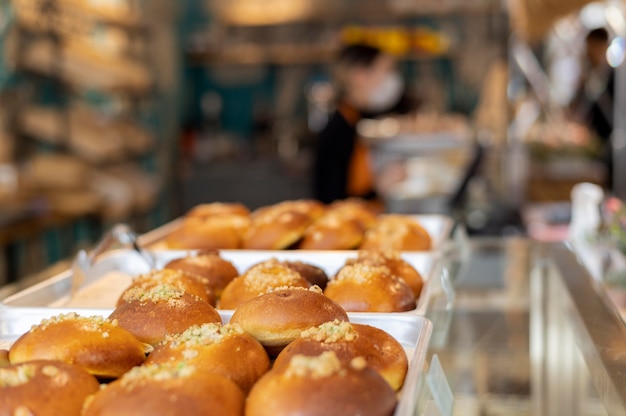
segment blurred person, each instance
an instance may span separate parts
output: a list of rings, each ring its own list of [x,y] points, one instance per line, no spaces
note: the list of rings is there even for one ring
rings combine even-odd
[[[606,164],[608,177],[607,185],[608,189],[612,189],[613,173],[613,167],[611,137],[613,130],[614,97],[615,79],[615,71],[608,63],[606,55],[610,40],[608,31],[602,27],[590,31],[585,38],[585,55],[586,61],[580,85],[571,107],[576,119],[587,125],[590,129],[600,140],[602,144],[602,160]]]
[[[338,55],[334,70],[336,97],[336,107],[327,124],[318,136],[318,146],[314,166],[314,192],[317,199],[325,203],[349,197],[357,197],[369,199],[375,199],[374,183],[368,148],[357,137],[357,124],[363,117],[374,117],[393,112],[407,112],[409,105],[404,93],[404,82],[396,67],[395,58],[372,46],[356,44],[345,47]]]

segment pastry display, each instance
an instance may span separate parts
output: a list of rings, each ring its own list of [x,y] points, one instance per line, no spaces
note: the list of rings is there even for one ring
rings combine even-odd
[[[225,288],[239,273],[232,263],[220,257],[219,252],[215,251],[213,252],[202,252],[197,254],[174,260],[165,265],[165,269],[179,270],[198,279],[204,285],[219,298]]]
[[[272,259],[264,262],[252,267],[241,276],[234,279],[224,290],[220,299],[219,307],[222,309],[235,309],[243,303],[258,296],[265,294],[269,289],[287,286],[307,288],[311,286],[309,282],[297,272],[276,260]]]
[[[356,263],[344,266],[327,284],[324,294],[349,312],[399,312],[408,311],[416,308],[415,298],[412,290],[402,279],[391,273],[390,269],[385,266],[371,266],[366,264]]]
[[[244,394],[234,382],[223,376],[203,371],[194,366],[182,362],[175,365],[147,365],[134,368],[122,377],[105,387],[88,400],[82,416],[174,415],[204,415],[243,416]]]
[[[163,340],[166,335],[179,333],[194,325],[206,323],[221,323],[221,318],[217,311],[207,302],[196,296],[186,292],[171,284],[160,284],[148,289],[137,287],[130,289],[124,294],[121,304],[113,312],[109,318],[118,321],[120,326],[126,329],[134,335],[141,341],[151,345],[155,345]]]
[[[117,307],[133,296],[128,295],[129,292],[142,291],[146,291],[159,285],[166,284],[197,297],[215,306],[215,296],[211,289],[206,286],[198,279],[189,274],[179,270],[164,269],[135,277],[130,285],[121,295],[117,303]]]
[[[156,346],[154,350],[147,359],[146,364],[180,363],[186,361],[188,365],[193,365],[205,372],[215,373],[233,380],[246,394],[258,379],[270,369],[270,360],[262,345],[250,335],[238,324],[228,324],[223,326],[219,324],[204,324],[199,326],[192,326],[181,334],[169,336],[160,344]]]
[[[59,315],[46,319],[16,340],[9,350],[10,363],[15,364],[38,360],[58,360],[78,365],[97,377],[106,378],[117,378],[133,367],[142,363],[145,359],[145,347],[141,342],[114,319],[105,319],[101,317],[82,317],[74,313]]]
[[[299,288],[278,288],[266,294],[252,299],[240,305],[235,311],[230,322],[240,324],[245,331],[257,339],[268,351],[271,355],[275,355],[292,341],[298,338],[303,330],[334,320],[349,321],[346,313],[340,306],[324,295],[319,287],[315,286],[309,289]]]
[[[0,414],[13,416],[30,415],[47,415],[80,416],[86,398],[99,390],[99,381],[79,366],[60,361],[46,360],[35,360],[25,363],[16,364],[0,368]]]
[[[312,200],[287,201],[259,208],[252,212],[240,203],[218,203],[202,204],[195,207],[183,218],[181,226],[166,236],[165,243],[169,249],[199,250],[230,249],[267,250],[279,250],[296,248],[307,250],[349,250],[361,248],[374,249],[390,248],[399,250],[420,251],[432,249],[431,237],[417,221],[410,216],[400,215],[380,215],[380,211],[370,203],[359,199],[349,199],[335,202],[327,206]]]
[[[332,321],[309,329],[302,332],[299,338],[292,342],[279,354],[274,363],[273,369],[279,371],[285,369],[294,355],[317,356],[326,351],[333,351],[344,365],[348,365],[352,359],[363,356],[368,366],[379,372],[395,391],[401,388],[408,370],[408,361],[405,351],[401,344],[383,330],[371,326],[339,321]]]
[[[288,415],[317,416],[340,416],[351,415],[374,416],[392,416],[396,405],[396,394],[387,382],[374,370],[367,366],[365,359],[359,357],[352,360],[348,365],[344,365],[333,351],[327,351],[315,357],[300,355],[293,356],[284,370],[280,371],[273,370],[266,374],[252,389],[247,399],[245,411],[247,416],[263,416],[267,415],[278,416]]]
[[[361,249],[390,249],[404,251],[423,251],[430,250],[432,246],[431,238],[427,231],[416,221],[410,217],[398,215],[382,215],[378,220],[375,226],[366,232],[364,240]]]

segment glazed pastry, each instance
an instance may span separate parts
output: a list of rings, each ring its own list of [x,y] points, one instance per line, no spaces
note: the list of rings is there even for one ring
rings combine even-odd
[[[432,244],[430,236],[426,230],[416,221],[408,216],[396,215],[384,215],[379,218],[375,227],[367,231],[361,249],[389,249],[401,251],[424,251],[432,249]]]
[[[167,269],[179,270],[196,278],[219,298],[225,288],[239,273],[232,263],[220,257],[219,252],[204,252],[194,255],[190,255],[183,258],[173,260],[164,267]]]

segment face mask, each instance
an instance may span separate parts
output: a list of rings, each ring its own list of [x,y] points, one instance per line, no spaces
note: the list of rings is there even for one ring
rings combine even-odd
[[[371,90],[368,97],[367,110],[376,113],[385,111],[391,109],[399,100],[402,94],[404,87],[403,79],[398,72],[391,72],[375,87]]]

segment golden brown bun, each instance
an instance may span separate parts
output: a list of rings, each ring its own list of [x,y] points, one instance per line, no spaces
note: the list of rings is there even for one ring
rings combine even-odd
[[[293,270],[297,272],[304,278],[312,285],[316,285],[323,289],[325,288],[328,281],[329,280],[327,274],[320,268],[307,263],[305,263],[298,261],[286,261],[282,263]]]
[[[337,320],[342,321],[348,321],[348,317],[345,311],[337,304],[322,294],[320,288],[314,287],[310,289],[294,288],[280,288],[274,291],[255,298],[239,306],[235,311],[230,322],[240,324],[244,330],[258,340],[268,351],[272,355],[276,355],[285,346],[299,337],[302,331],[329,321]]]
[[[201,217],[190,217],[185,219],[181,227],[173,232],[166,238],[166,242],[169,248],[187,250],[194,249],[203,250],[226,249],[238,249],[241,245],[241,237],[249,227],[250,221],[248,217],[244,217],[237,215],[219,215],[221,216]]]
[[[254,266],[244,273],[243,275],[236,278],[225,288],[220,299],[219,307],[222,309],[235,309],[240,305],[249,300],[266,293],[269,289],[287,286],[291,286],[308,288],[311,284],[297,272],[273,259]]]
[[[222,326],[218,324],[205,324],[200,326],[193,326],[181,334],[167,337],[163,343],[157,345],[146,361],[147,364],[179,363],[185,361],[190,365],[195,366],[205,372],[210,372],[224,376],[234,381],[247,394],[255,382],[270,369],[270,360],[262,345],[237,324]]]
[[[192,366],[182,363],[175,366],[161,366],[153,365],[137,367],[118,380],[110,384],[88,400],[83,416],[126,416],[149,415],[203,415],[242,416],[245,398],[243,393],[235,383],[227,378],[216,374],[207,373]]]
[[[186,217],[197,217],[204,218],[213,216],[230,215],[236,215],[244,217],[248,217],[250,213],[249,209],[244,205],[240,203],[221,203],[217,202],[215,203],[210,203],[197,205],[187,213]]]
[[[244,235],[242,247],[245,249],[268,250],[279,250],[288,248],[300,240],[304,234],[306,229],[312,220],[308,215],[292,210],[274,210],[270,209],[254,219],[249,229]]]
[[[117,306],[122,304],[127,293],[138,288],[146,290],[165,283],[176,287],[185,292],[195,296],[215,306],[216,302],[215,294],[207,286],[203,285],[199,279],[189,274],[179,270],[164,269],[159,271],[153,271],[147,274],[141,275],[134,278],[131,284],[121,295],[117,302]]]
[[[219,298],[225,288],[239,273],[232,263],[220,257],[219,252],[208,252],[173,260],[164,267],[170,269],[180,270],[199,279],[203,284]]]
[[[364,230],[358,221],[351,219],[344,219],[338,216],[327,214],[310,225],[307,229],[299,246],[300,249],[307,250],[349,250],[357,248],[363,240],[364,234]]]
[[[423,251],[430,250],[432,246],[431,238],[426,230],[412,218],[400,215],[386,215],[379,217],[377,225],[367,232],[361,248],[364,249],[389,249],[403,251]]]
[[[391,273],[401,278],[412,290],[416,299],[419,297],[423,287],[423,280],[421,274],[412,266],[401,258],[398,252],[391,250],[361,250],[357,259],[348,260],[347,264],[361,263],[373,266],[377,266],[381,265],[386,266],[390,269]]]
[[[356,221],[360,226],[363,231],[371,228],[376,225],[378,212],[371,203],[358,199],[346,199],[348,200],[338,201],[333,203],[328,207],[327,214],[335,216],[345,220]]]
[[[9,351],[4,349],[1,349],[0,352],[0,368],[6,366],[10,364],[9,355]]]
[[[99,383],[95,378],[80,367],[60,361],[46,360],[36,360],[26,363],[22,363],[0,368],[0,415],[16,416],[21,415],[50,415],[79,416],[86,398],[99,390]]]
[[[342,416],[349,415],[372,416],[391,416],[396,406],[396,397],[394,392],[384,379],[375,371],[365,365],[363,360],[356,359],[348,366],[343,366],[333,352],[326,352],[317,357],[294,356],[285,371],[270,371],[254,386],[246,402],[246,416],[285,416],[289,415],[310,416]]]
[[[402,345],[386,332],[372,326],[335,321],[325,323],[319,326],[302,332],[301,337],[291,343],[279,354],[274,363],[273,370],[280,371],[286,368],[294,355],[317,356],[326,351],[334,351],[341,362],[347,366],[355,357],[364,357],[369,366],[380,373],[395,391],[401,388],[408,370],[408,360]]]
[[[206,323],[221,323],[221,318],[216,310],[211,305],[197,297],[179,290],[170,285],[162,284],[146,291],[128,292],[124,303],[117,307],[110,316],[110,319],[116,319],[121,327],[125,328],[141,341],[151,345],[155,345],[164,339],[166,335],[181,333],[191,326]]]
[[[91,374],[104,378],[117,378],[133,367],[142,363],[145,359],[144,345],[135,337],[121,326],[114,320],[106,320],[100,317],[81,317],[74,313],[55,316],[45,320],[20,337],[12,346],[9,353],[10,362],[14,364],[40,359],[59,360],[78,365],[82,367]]]
[[[324,294],[340,305],[348,312],[400,312],[415,309],[416,305],[412,290],[404,281],[390,272],[389,268],[382,266],[372,266],[357,263],[343,267],[334,278],[330,280],[325,290]]]
[[[286,201],[271,205],[262,207],[254,211],[251,215],[252,219],[255,220],[263,216],[268,215],[269,212],[277,213],[278,212],[298,212],[303,214],[310,218],[312,221],[320,217],[324,214],[326,209],[324,205],[318,201],[305,199]]]

